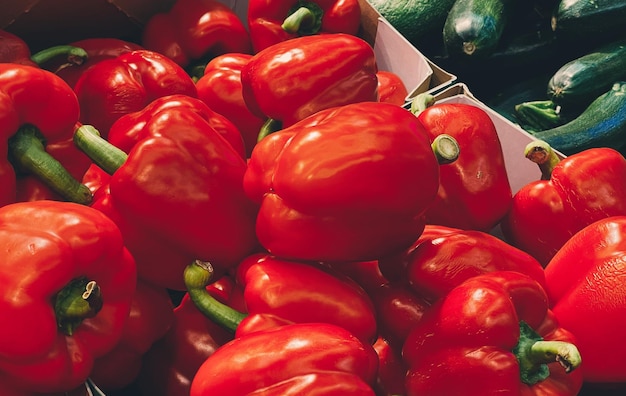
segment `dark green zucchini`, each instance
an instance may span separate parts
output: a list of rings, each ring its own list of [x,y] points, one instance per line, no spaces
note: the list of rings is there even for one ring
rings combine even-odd
[[[552,17],[552,27],[561,39],[580,39],[587,40],[600,38],[615,37],[626,34],[626,0],[561,0],[555,10]]]
[[[561,66],[554,74],[548,82],[547,91],[548,98],[557,104],[566,107],[583,109],[602,93],[607,91],[615,81],[626,79],[626,39],[606,44]]]
[[[611,89],[598,97],[576,118],[560,126],[539,132],[529,132],[537,138],[546,142],[553,148],[566,155],[570,155],[594,147],[608,147],[620,150],[626,145],[626,82],[615,82]]]
[[[497,47],[516,0],[456,0],[447,16],[443,29],[443,40],[446,51],[452,57],[459,56],[485,57],[493,53]]]

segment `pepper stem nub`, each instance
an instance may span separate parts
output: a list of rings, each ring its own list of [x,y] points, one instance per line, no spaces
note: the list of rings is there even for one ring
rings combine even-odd
[[[94,317],[101,309],[103,305],[103,301],[101,291],[99,286],[94,280],[89,280],[85,277],[81,277],[73,280],[65,287],[57,293],[54,303],[57,322],[59,329],[69,336],[73,334],[75,330],[82,322],[85,319]]]
[[[294,7],[290,10],[288,15],[282,23],[282,28],[287,32],[293,34],[298,34],[302,36],[307,35],[312,35],[316,34],[320,31],[324,12],[320,6],[313,2],[305,1],[301,0],[296,3]]]
[[[74,132],[74,144],[90,158],[97,165],[110,175],[116,172],[125,162],[128,156],[125,152],[112,144],[102,137],[97,129],[90,125],[83,125]]]

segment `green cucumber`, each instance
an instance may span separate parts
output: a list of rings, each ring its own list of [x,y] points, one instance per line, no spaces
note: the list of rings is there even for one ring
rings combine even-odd
[[[626,38],[603,45],[598,48],[564,64],[556,71],[548,82],[547,91],[548,98],[561,106],[576,109],[583,109],[601,94],[609,89],[614,82],[626,79]]]
[[[514,4],[516,0],[456,0],[447,16],[443,29],[443,41],[446,50],[451,57],[471,56],[475,58],[488,56],[496,50]]]
[[[621,81],[613,84],[612,88],[594,100],[582,113],[572,120],[557,127],[538,132],[529,132],[535,137],[546,142],[553,148],[566,155],[570,155],[594,147],[609,147],[620,151],[626,145],[626,82]]]
[[[558,35],[562,39],[576,39],[580,38],[587,40],[602,38],[623,36],[626,32],[626,0],[561,0],[555,9],[551,20],[552,28]]]

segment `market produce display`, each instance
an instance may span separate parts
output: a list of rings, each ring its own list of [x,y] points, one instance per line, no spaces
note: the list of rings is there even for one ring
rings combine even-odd
[[[42,23],[53,16],[49,3],[38,3],[0,24],[0,121],[4,151],[0,174],[0,319],[0,396],[360,395],[383,396],[513,395],[610,396],[626,394],[625,344],[620,333],[626,322],[626,203],[626,83],[623,65],[626,3],[621,0],[448,0],[444,1],[290,0],[166,0],[161,5],[100,1],[74,10],[110,16],[71,38],[33,37],[23,26],[31,17]],[[511,77],[501,81],[496,70],[507,70]]]

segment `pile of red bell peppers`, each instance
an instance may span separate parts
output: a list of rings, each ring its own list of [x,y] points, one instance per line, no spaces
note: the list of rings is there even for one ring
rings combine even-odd
[[[426,92],[409,99],[407,88],[397,74],[379,69],[372,46],[360,36],[361,6],[357,0],[249,0],[246,20],[216,0],[177,0],[170,12],[154,15],[135,42],[112,37],[82,39],[33,54],[25,41],[0,30],[0,130],[3,136],[0,200],[0,394],[8,396],[88,395],[95,383],[105,395],[197,396],[212,395],[442,395],[577,395],[589,388],[597,394],[626,390],[626,345],[620,334],[626,319],[626,158],[610,148],[593,148],[563,159],[539,139],[519,151],[540,167],[543,177],[512,192],[497,129],[482,106],[439,101]]]

